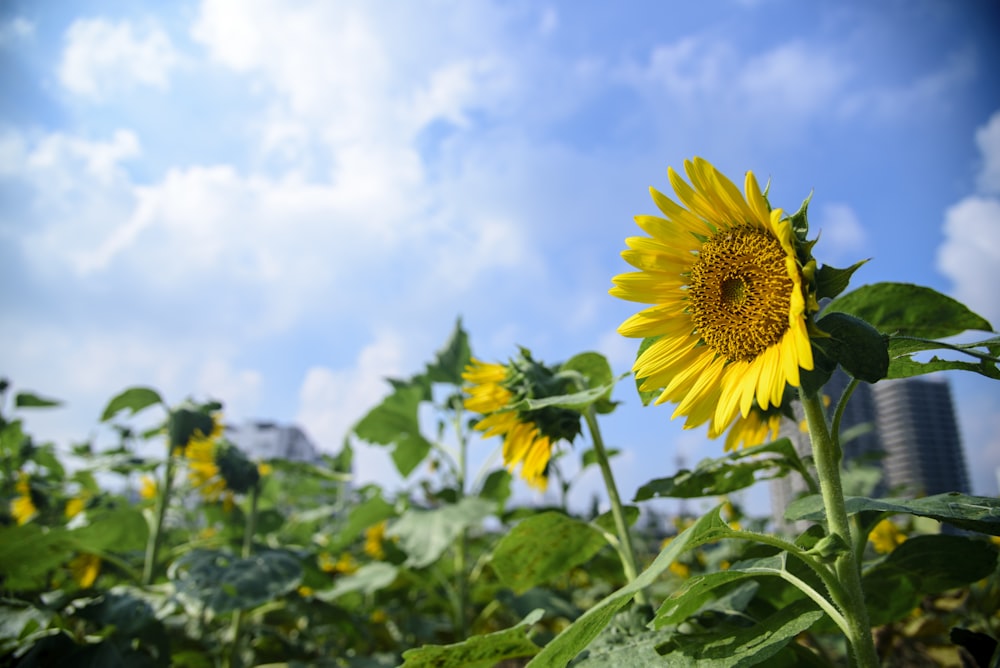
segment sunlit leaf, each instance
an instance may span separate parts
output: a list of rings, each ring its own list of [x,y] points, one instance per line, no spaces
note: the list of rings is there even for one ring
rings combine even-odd
[[[609,595],[594,605],[549,643],[542,650],[528,665],[534,668],[554,666],[563,667],[586,647],[612,619],[617,612],[630,602],[637,592],[649,586],[666,571],[674,560],[687,549],[732,535],[734,531],[721,519],[718,507],[703,516],[690,527],[678,535],[634,581]]]
[[[905,513],[930,518],[962,528],[992,535],[1000,535],[1000,498],[972,496],[956,493],[945,493],[916,499],[895,498],[875,499],[860,497],[847,497],[846,509],[849,514],[870,511],[893,513]],[[791,521],[802,520],[823,521],[825,517],[822,500],[819,495],[812,495],[795,500],[785,510],[785,518]]]
[[[494,570],[504,584],[519,593],[546,582],[578,565],[586,562],[599,550],[607,544],[602,534],[586,523],[557,512],[544,512],[525,519],[518,524],[500,540],[494,551],[491,562]]]
[[[596,413],[605,414],[612,412],[618,403],[611,401],[612,389],[616,381],[610,365],[604,356],[596,352],[586,352],[575,355],[560,366],[560,370],[571,370],[580,373],[586,380],[587,388],[603,387],[608,388],[605,394],[595,401],[594,405]]]
[[[471,352],[467,334],[462,325],[461,319],[457,319],[454,329],[449,339],[441,350],[436,353],[434,361],[427,366],[426,375],[431,382],[440,383],[450,383],[456,385],[461,385],[463,381],[461,376],[471,359]]]
[[[883,333],[904,335],[930,339],[952,336],[968,330],[994,331],[991,324],[961,303],[930,288],[911,284],[885,282],[863,286],[834,300],[825,307],[823,313],[840,312],[850,314],[867,322]]]
[[[366,594],[372,594],[393,584],[399,572],[399,568],[391,564],[383,562],[373,562],[360,567],[356,572],[339,578],[331,589],[323,591],[316,592],[315,597],[328,602],[352,592],[360,592]]]
[[[418,383],[416,384],[398,384],[394,392],[387,397],[356,424],[353,431],[359,438],[373,444],[394,446],[391,456],[401,475],[406,477],[424,460],[431,448],[431,443],[421,434],[418,414],[419,404],[427,398],[427,389]]]
[[[867,260],[863,260],[845,269],[840,269],[825,265],[821,266],[816,273],[816,299],[832,298],[837,296],[847,288],[851,277],[857,269],[867,262]]]
[[[483,520],[494,512],[495,504],[487,500],[476,497],[466,497],[457,504],[431,510],[410,509],[390,526],[386,533],[387,537],[398,537],[399,546],[408,556],[406,565],[413,568],[422,568],[433,563],[452,545],[459,534],[466,529],[480,524]]]
[[[527,636],[527,631],[543,617],[543,610],[538,609],[533,611],[515,627],[491,633],[473,636],[462,642],[449,645],[426,645],[403,652],[404,662],[401,668],[492,668],[504,660],[532,656],[540,650]]]
[[[148,407],[163,401],[159,394],[153,389],[145,387],[134,387],[125,390],[110,400],[101,417],[102,422],[107,421],[123,410],[129,411],[130,414],[135,414]]]

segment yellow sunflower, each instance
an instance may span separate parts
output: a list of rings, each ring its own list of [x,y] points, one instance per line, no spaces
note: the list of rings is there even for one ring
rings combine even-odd
[[[482,362],[474,358],[461,377],[470,384],[465,388],[469,396],[464,403],[466,409],[483,414],[485,417],[476,424],[475,429],[484,432],[483,437],[501,436],[503,440],[503,457],[505,465],[511,472],[520,464],[520,475],[531,486],[543,491],[547,488],[546,470],[552,453],[553,439],[543,433],[535,421],[513,410],[506,410],[515,395],[503,385],[508,375],[508,368],[504,365]]]
[[[68,566],[73,579],[81,588],[88,588],[92,586],[100,572],[101,562],[101,558],[97,555],[86,553],[81,553],[75,557],[70,561]]]
[[[19,526],[24,525],[37,515],[38,510],[31,496],[30,479],[29,475],[22,471],[19,475],[15,488],[19,495],[10,502],[10,511]]]
[[[887,554],[891,552],[898,546],[905,542],[907,538],[905,534],[889,519],[883,519],[874,527],[869,535],[869,539],[875,551],[881,554]]]
[[[211,502],[217,501],[221,498],[227,511],[233,506],[233,493],[227,488],[226,479],[222,476],[216,461],[216,442],[213,436],[205,437],[201,432],[197,432],[190,440],[184,450],[184,455],[188,465],[188,478],[193,487],[197,488],[204,499]]]
[[[697,158],[684,164],[690,185],[671,168],[667,174],[681,205],[651,188],[652,198],[665,217],[636,216],[637,225],[650,236],[627,238],[623,258],[640,271],[615,276],[611,294],[622,299],[653,305],[627,319],[618,329],[625,337],[659,337],[638,356],[633,368],[643,391],[661,391],[656,403],[669,401],[678,404],[673,416],[686,415],[685,427],[695,427],[710,420],[709,436],[719,436],[739,412],[746,418],[755,402],[763,409],[779,404],[786,385],[799,386],[801,369],[812,370],[813,360],[807,327],[809,283],[797,256],[797,241],[790,222],[780,209],[771,210],[752,172],[746,172],[744,193],[707,161]]]
[[[724,445],[725,451],[737,450],[741,447],[753,447],[777,438],[781,427],[782,415],[780,411],[774,410],[762,411],[754,406],[746,416],[738,415],[727,433]]]

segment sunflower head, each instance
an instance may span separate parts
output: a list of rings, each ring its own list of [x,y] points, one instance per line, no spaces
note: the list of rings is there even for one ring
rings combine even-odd
[[[755,405],[765,410],[780,403],[786,387],[800,385],[800,371],[814,368],[808,327],[816,304],[811,244],[804,241],[805,228],[796,227],[781,209],[772,209],[752,172],[747,172],[742,191],[706,160],[698,158],[684,162],[689,183],[671,168],[667,174],[679,203],[652,188],[650,192],[662,216],[636,216],[636,222],[647,235],[628,238],[622,257],[638,271],[615,276],[611,295],[650,305],[621,324],[618,331],[626,336],[651,339],[632,366],[643,392],[658,391],[656,403],[671,402],[677,405],[673,416],[684,415],[689,428],[711,420],[710,433],[720,435],[739,413],[746,418]]]
[[[572,442],[581,430],[579,413],[555,406],[548,406],[532,409],[516,409],[516,405],[526,399],[542,399],[571,392],[569,379],[560,375],[558,369],[547,366],[533,359],[529,351],[522,348],[518,357],[505,365],[486,363],[473,359],[462,377],[467,381],[465,407],[484,416],[474,427],[487,437],[500,436],[504,438],[503,455],[505,464],[511,471],[520,466],[520,475],[533,487],[543,490],[547,487],[548,468],[554,444],[561,440]]]

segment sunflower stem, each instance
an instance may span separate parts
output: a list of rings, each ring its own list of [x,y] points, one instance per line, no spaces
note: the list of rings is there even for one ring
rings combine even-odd
[[[800,396],[807,420],[822,498],[826,514],[828,534],[839,536],[846,546],[853,546],[850,523],[847,514],[841,478],[841,453],[831,434],[822,402],[817,393],[810,394],[800,388]],[[864,601],[859,563],[852,547],[842,551],[834,562],[834,570],[843,588],[841,592],[830,591],[847,620],[848,628],[847,636],[855,664],[862,668],[878,668],[879,662],[872,637],[868,613]]]
[[[171,494],[174,475],[174,455],[171,451],[171,447],[169,443],[162,485],[159,486],[159,493],[156,500],[155,514],[148,538],[142,578],[142,585],[150,585],[153,580],[159,549],[162,542],[163,526]]]
[[[612,472],[600,430],[597,423],[595,409],[591,404],[584,413],[588,427],[591,433],[595,455],[605,483],[611,505],[611,509],[620,543],[620,557],[625,575],[628,582],[634,581],[638,575],[638,565],[623,507]],[[649,604],[644,590],[640,590],[635,597],[637,603],[644,605]]]
[[[468,625],[467,616],[469,592],[468,555],[468,530],[464,527],[456,538],[454,559],[456,594],[456,631],[459,639],[465,639],[468,634]],[[452,403],[454,427],[458,441],[458,458],[456,476],[459,503],[466,495],[466,481],[468,473],[467,448],[467,441],[466,434],[463,428],[463,406],[461,401],[456,401]]]

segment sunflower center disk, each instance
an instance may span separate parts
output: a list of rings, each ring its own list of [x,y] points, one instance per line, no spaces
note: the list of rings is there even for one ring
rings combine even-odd
[[[704,243],[691,270],[688,295],[689,309],[699,335],[704,342],[729,361],[751,361],[770,346],[778,342],[788,328],[790,300],[794,284],[787,271],[785,262],[786,254],[778,239],[768,231],[745,227],[721,231]]]

